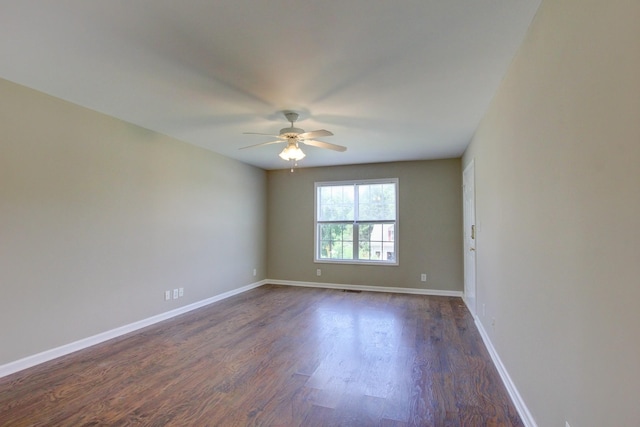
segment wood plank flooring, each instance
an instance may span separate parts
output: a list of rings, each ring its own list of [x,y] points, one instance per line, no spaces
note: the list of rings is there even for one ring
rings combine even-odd
[[[193,426],[523,426],[488,355],[472,319],[459,298],[344,291],[267,285],[169,320],[128,335],[0,379],[0,426],[94,426],[98,425]]]

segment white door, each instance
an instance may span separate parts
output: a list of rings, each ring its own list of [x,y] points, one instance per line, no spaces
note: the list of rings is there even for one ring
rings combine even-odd
[[[476,235],[477,233],[475,221],[475,195],[474,160],[472,160],[463,172],[463,213],[464,231],[463,235],[464,239],[464,297],[467,305],[472,314],[476,315]]]

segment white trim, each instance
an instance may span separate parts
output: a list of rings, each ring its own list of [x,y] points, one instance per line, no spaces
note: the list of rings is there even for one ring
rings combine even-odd
[[[8,363],[0,366],[0,378],[54,359],[92,346],[154,324],[202,307],[261,286],[271,282],[266,280],[262,280],[200,301],[123,326],[55,348]]]
[[[477,280],[478,230],[476,206],[475,165],[475,157],[467,165],[463,170],[462,179],[463,183],[462,187],[463,199],[463,247],[464,257],[463,261],[464,273],[464,286],[465,302],[471,314],[475,316],[477,311]],[[472,236],[473,244],[471,244],[467,238],[468,226],[475,227],[475,235]],[[467,209],[467,200],[471,201],[472,209]],[[472,198],[467,199],[467,193],[471,193]],[[473,252],[473,264],[469,261]],[[469,191],[466,190],[469,185]],[[472,265],[472,269],[468,268]],[[472,270],[473,274],[469,274]]]
[[[308,282],[281,280],[268,280],[267,283],[271,284],[280,285],[305,287],[320,288],[347,290],[355,290],[377,292],[384,292],[410,294],[457,297],[462,297],[463,293],[460,291],[453,291],[426,289],[392,287],[370,286],[363,285],[341,284],[330,283]]]
[[[400,210],[399,205],[399,178],[394,178],[362,179],[358,180],[314,182],[314,263],[341,264],[399,266],[399,214]],[[324,259],[320,258],[320,245],[318,233],[319,226],[318,193],[319,188],[338,186],[351,186],[356,187],[360,185],[374,185],[377,184],[395,184],[395,218],[392,220],[382,220],[378,223],[393,223],[394,227],[394,259],[391,263],[384,260],[361,260],[357,258],[353,259]],[[358,191],[355,187],[354,196],[354,220],[334,221],[338,223],[353,224],[353,242],[354,256],[358,256],[357,250],[358,236],[358,228],[360,223],[373,222],[377,222],[375,220],[369,221],[359,221],[358,205]],[[320,223],[328,223],[325,221],[320,221]]]
[[[474,316],[476,326],[481,336],[493,362],[496,367],[503,382],[523,422],[526,427],[538,427],[531,413],[528,409],[525,403],[508,373],[482,324],[477,316]]]

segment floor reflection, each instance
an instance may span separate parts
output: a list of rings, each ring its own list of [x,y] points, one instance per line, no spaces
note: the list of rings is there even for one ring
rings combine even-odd
[[[354,305],[344,306],[337,304],[326,304],[318,308],[315,313],[315,330],[318,335],[319,350],[321,354],[320,363],[307,382],[307,386],[323,391],[317,403],[331,408],[345,394],[351,397],[362,396],[389,398],[395,390],[406,385],[409,381],[401,373],[406,363],[406,355],[398,354],[406,347],[402,345],[403,333],[402,317],[390,310],[362,307],[354,309]]]

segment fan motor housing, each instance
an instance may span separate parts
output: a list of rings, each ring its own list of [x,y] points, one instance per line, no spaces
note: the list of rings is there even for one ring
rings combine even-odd
[[[301,134],[305,132],[303,129],[293,127],[289,127],[287,128],[283,128],[280,130],[280,134],[281,136],[285,136],[288,134],[293,134],[297,135]]]

